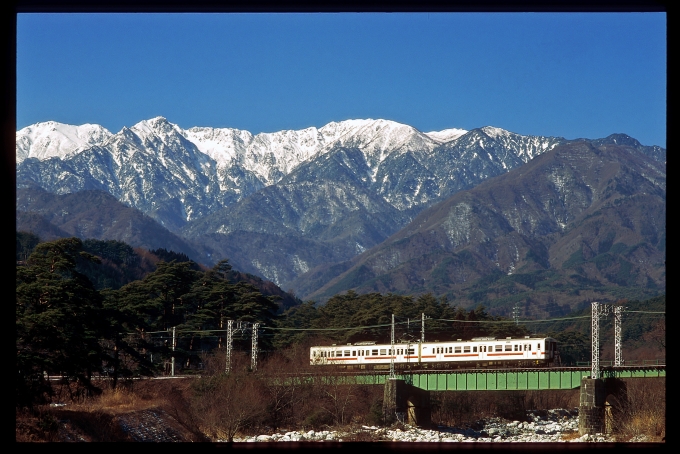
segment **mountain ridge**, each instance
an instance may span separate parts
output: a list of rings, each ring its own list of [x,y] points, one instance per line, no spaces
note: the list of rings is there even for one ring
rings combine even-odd
[[[209,263],[227,257],[239,269],[294,289],[304,296],[312,288],[301,281],[308,278],[319,283],[329,271],[347,270],[355,257],[388,239],[422,212],[460,192],[472,190],[481,183],[527,165],[549,151],[566,144],[587,143],[595,147],[622,146],[648,158],[649,169],[662,162],[665,170],[666,149],[644,146],[626,134],[614,134],[605,138],[568,140],[558,137],[524,136],[490,126],[465,131],[455,128],[438,132],[423,133],[409,126],[386,120],[355,120],[332,122],[320,128],[257,134],[226,128],[181,128],[158,116],[109,135],[94,126],[61,128],[55,123],[41,124],[57,135],[51,148],[34,138],[50,137],[34,129],[31,141],[22,131],[17,132],[17,190],[36,187],[61,195],[87,190],[103,190],[123,204],[137,209],[189,244],[202,244],[192,253]],[[525,245],[536,257],[547,256],[533,239]],[[43,149],[27,150],[26,143],[42,143]],[[643,178],[659,179],[659,175],[650,170]],[[101,144],[92,144],[94,136],[103,138]],[[641,182],[630,181],[631,191]],[[57,157],[59,145],[66,151]],[[527,239],[517,238],[518,246]],[[557,174],[553,185],[561,181]]]
[[[477,281],[491,275],[511,277],[514,273],[532,277],[549,270],[566,288],[572,280],[595,279],[598,286],[627,285],[655,288],[665,288],[665,165],[636,152],[632,147],[603,142],[596,146],[584,140],[558,146],[523,166],[483,182],[468,191],[462,191],[423,211],[409,224],[376,247],[350,260],[341,275],[332,276],[316,290],[300,292],[309,298],[323,300],[343,289],[362,293],[375,291],[400,293],[417,289],[422,292],[445,293],[470,305],[479,302],[469,300]],[[522,294],[519,286],[513,286],[510,293]],[[491,304],[486,296],[481,301]],[[561,290],[551,289],[556,295]],[[322,278],[315,276],[317,284]]]

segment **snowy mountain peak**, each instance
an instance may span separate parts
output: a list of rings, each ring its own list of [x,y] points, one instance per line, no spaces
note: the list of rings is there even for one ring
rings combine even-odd
[[[171,133],[177,129],[176,125],[172,124],[165,118],[160,116],[147,120],[143,120],[134,125],[131,129],[138,135],[141,137],[145,137],[149,135],[162,135]]]
[[[454,140],[467,133],[469,131],[462,129],[456,128],[453,128],[440,131],[433,131],[425,133],[428,137],[440,143],[444,143],[449,141]]]
[[[111,132],[99,125],[87,124],[76,126],[51,121],[31,125],[16,132],[16,160],[17,164],[28,158],[36,158],[40,160],[48,159],[53,157],[64,158],[106,141],[112,136]]]
[[[495,127],[490,126],[486,126],[481,128],[480,129],[491,138],[498,138],[498,137],[507,135],[509,132],[503,129]]]

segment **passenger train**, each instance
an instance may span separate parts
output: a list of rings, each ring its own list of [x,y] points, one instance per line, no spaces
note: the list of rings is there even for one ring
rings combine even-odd
[[[444,341],[408,343],[395,343],[393,352],[391,344],[377,344],[373,342],[359,342],[345,345],[315,346],[310,348],[310,365],[334,366],[344,369],[389,369],[393,359],[395,367],[400,369],[451,368],[545,367],[559,363],[559,354],[557,350],[557,341],[552,338],[534,338],[526,336],[522,338],[509,338],[499,339],[492,337],[478,337],[471,340]]]

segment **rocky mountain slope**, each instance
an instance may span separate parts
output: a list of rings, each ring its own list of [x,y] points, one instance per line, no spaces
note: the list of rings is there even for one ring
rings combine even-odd
[[[74,236],[84,239],[115,240],[150,250],[164,248],[183,253],[201,263],[208,262],[209,257],[201,248],[190,243],[169,231],[136,209],[125,206],[108,193],[98,190],[82,191],[69,194],[53,194],[38,188],[18,188],[17,195],[16,230],[32,232],[39,236],[42,241],[50,241],[60,238]]]
[[[656,289],[665,287],[666,183],[665,164],[652,159],[632,146],[622,145],[614,138],[597,142],[577,141],[562,145],[503,175],[487,180],[470,190],[459,192],[448,199],[421,212],[412,222],[378,246],[354,258],[343,274],[337,276],[337,269],[311,276],[301,276],[300,282],[319,286],[313,290],[299,292],[311,298],[323,299],[343,290],[394,292],[432,291],[436,294],[448,293],[466,305],[482,302],[493,307],[493,300],[520,301],[531,291],[533,298],[537,298],[537,281],[552,280],[555,284],[549,288],[554,294],[586,284],[601,291],[608,286],[627,286]],[[487,293],[483,282],[487,286],[498,280],[502,285]],[[571,298],[572,304],[583,298]]]
[[[334,276],[354,265],[356,256],[378,246],[413,220],[420,211],[480,183],[532,162],[558,145],[570,142],[562,138],[523,136],[490,126],[468,131],[457,129],[423,133],[413,127],[386,120],[349,120],[303,130],[256,134],[229,128],[181,128],[157,116],[114,134],[97,125],[70,126],[52,122],[33,125],[17,132],[17,223],[39,225],[54,232],[100,237],[114,226],[114,216],[93,221],[57,221],[58,216],[50,213],[48,225],[45,220],[54,199],[46,196],[41,208],[28,208],[23,190],[43,189],[45,194],[74,195],[87,190],[103,191],[128,207],[136,209],[164,227],[157,232],[150,224],[143,229],[149,239],[168,239],[171,231],[181,252],[208,265],[227,257],[235,268],[264,277],[303,296],[314,294]],[[620,144],[656,162],[665,163],[665,149],[644,146],[621,133],[592,144]],[[553,223],[567,223],[569,215],[556,204]],[[138,246],[140,239],[120,231],[113,238]],[[527,245],[521,247],[537,251],[542,247]],[[523,237],[518,240],[518,248],[528,240]],[[28,211],[42,211],[41,218]],[[511,202],[506,209],[518,210]],[[84,211],[96,212],[80,204]],[[459,217],[470,218],[462,210]],[[106,208],[120,214],[119,208]]]

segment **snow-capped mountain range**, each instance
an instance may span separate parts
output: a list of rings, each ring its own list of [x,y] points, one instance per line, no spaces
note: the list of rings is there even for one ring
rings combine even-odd
[[[201,152],[214,160],[217,169],[223,170],[237,165],[254,174],[265,186],[275,183],[301,163],[324,151],[337,146],[363,148],[374,168],[391,152],[419,147],[430,151],[440,144],[459,137],[468,131],[460,129],[450,129],[423,133],[410,126],[386,120],[349,120],[341,122],[332,122],[319,129],[312,127],[301,130],[289,130],[254,135],[248,131],[228,128],[194,127],[185,130],[161,117],[142,121],[130,128],[124,128],[116,135],[99,125],[88,124],[77,126],[64,124],[51,121],[28,126],[17,132],[16,159],[18,165],[29,157],[41,160],[52,158],[67,159],[94,146],[105,147],[121,137],[151,150],[157,150],[160,143],[168,144],[176,141],[178,135],[189,141]]]
[[[37,187],[58,195],[94,189],[105,191],[123,203],[150,216],[171,231],[206,248],[215,260],[227,257],[239,269],[285,285],[320,266],[343,262],[384,241],[413,219],[420,211],[462,190],[469,189],[487,179],[505,173],[568,141],[559,137],[525,136],[489,126],[468,131],[455,128],[424,133],[410,126],[387,120],[348,120],[311,128],[256,134],[232,128],[193,127],[185,130],[159,116],[113,133],[98,125],[73,126],[54,122],[37,123],[16,132],[17,188]],[[665,163],[665,149],[643,146],[629,136],[617,135],[617,139]]]
[[[48,122],[32,125],[17,131],[16,156],[19,183],[30,181],[51,192],[66,193],[86,189],[103,189],[128,204],[164,221],[163,216],[153,214],[162,208],[157,205],[167,198],[179,201],[182,220],[166,223],[170,228],[201,216],[220,206],[227,206],[264,187],[275,184],[302,164],[339,147],[360,149],[364,157],[370,180],[375,182],[384,163],[406,153],[417,152],[419,162],[432,161],[434,149],[465,138],[468,131],[456,129],[423,133],[410,126],[386,120],[351,120],[330,123],[320,128],[253,134],[247,131],[229,128],[194,127],[184,130],[161,116],[138,123],[115,134],[98,125],[87,124],[79,126]],[[474,139],[481,148],[493,142],[515,147],[506,157],[524,162],[558,143],[563,139],[519,136],[497,128],[488,127],[478,130],[484,136]],[[395,205],[400,209],[411,209],[412,205],[401,200]],[[164,187],[151,189],[161,174]],[[40,164],[29,161],[34,157]]]

